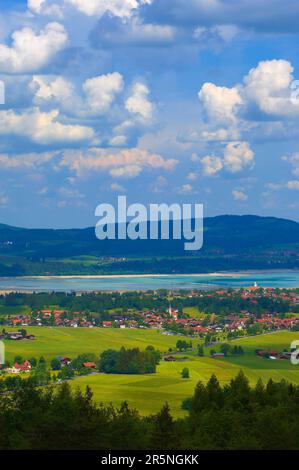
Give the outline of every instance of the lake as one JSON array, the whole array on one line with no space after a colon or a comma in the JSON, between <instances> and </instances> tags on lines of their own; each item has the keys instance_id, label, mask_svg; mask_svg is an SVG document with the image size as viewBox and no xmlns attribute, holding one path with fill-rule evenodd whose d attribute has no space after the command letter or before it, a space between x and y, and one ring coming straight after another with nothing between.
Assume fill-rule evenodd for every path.
<instances>
[{"instance_id":1,"label":"lake","mask_svg":"<svg viewBox=\"0 0 299 470\"><path fill-rule=\"evenodd\" d=\"M185 289L194 289L205 290L219 288L235 288L244 287L252 285L256 282L263 287L299 288L299 271L286 271L282 272L258 272L236 273L221 273L197 275L167 275L127 276L106 276L90 277L86 276L78 277L30 277L0 278L0 290L3 291L42 292L57 291L72 291L76 292L85 291L124 291L170 289L174 290Z\"/></svg>"}]
</instances>

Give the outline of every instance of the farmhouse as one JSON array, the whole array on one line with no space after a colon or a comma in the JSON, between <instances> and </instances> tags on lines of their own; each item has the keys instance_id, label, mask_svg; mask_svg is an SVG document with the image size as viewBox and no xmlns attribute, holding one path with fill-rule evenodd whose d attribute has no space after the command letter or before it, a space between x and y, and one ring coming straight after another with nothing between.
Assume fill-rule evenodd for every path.
<instances>
[{"instance_id":1,"label":"farmhouse","mask_svg":"<svg viewBox=\"0 0 299 470\"><path fill-rule=\"evenodd\" d=\"M94 362L87 362L83 363L83 366L86 368L95 369L96 367L96 363Z\"/></svg>"},{"instance_id":2,"label":"farmhouse","mask_svg":"<svg viewBox=\"0 0 299 470\"><path fill-rule=\"evenodd\" d=\"M261 357L268 357L272 356L273 357L277 357L279 353L275 350L256 350L256 355L260 356Z\"/></svg>"},{"instance_id":3,"label":"farmhouse","mask_svg":"<svg viewBox=\"0 0 299 470\"><path fill-rule=\"evenodd\" d=\"M173 356L166 356L164 359L164 361L169 362L175 362L176 360L177 359Z\"/></svg>"},{"instance_id":4,"label":"farmhouse","mask_svg":"<svg viewBox=\"0 0 299 470\"><path fill-rule=\"evenodd\" d=\"M22 373L29 373L31 370L31 365L29 361L26 361L22 364L15 363L11 369L9 369L9 372L13 374Z\"/></svg>"},{"instance_id":5,"label":"farmhouse","mask_svg":"<svg viewBox=\"0 0 299 470\"><path fill-rule=\"evenodd\" d=\"M223 353L215 353L211 356L216 359L217 358L224 358L225 356L225 354Z\"/></svg>"},{"instance_id":6,"label":"farmhouse","mask_svg":"<svg viewBox=\"0 0 299 470\"><path fill-rule=\"evenodd\" d=\"M58 356L57 358L61 364L61 366L67 366L71 364L71 359L67 357L62 356Z\"/></svg>"}]
</instances>

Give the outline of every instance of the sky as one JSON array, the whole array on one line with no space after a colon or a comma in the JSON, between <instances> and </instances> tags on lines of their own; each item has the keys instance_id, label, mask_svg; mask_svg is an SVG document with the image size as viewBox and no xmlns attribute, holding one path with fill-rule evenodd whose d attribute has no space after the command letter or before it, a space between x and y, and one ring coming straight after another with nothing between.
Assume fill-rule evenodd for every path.
<instances>
[{"instance_id":1,"label":"sky","mask_svg":"<svg viewBox=\"0 0 299 470\"><path fill-rule=\"evenodd\" d=\"M299 49L299 1L293 0L132 0L0 0L0 79L5 88L5 99L0 105L0 222L22 227L83 227L96 224L95 209L99 203L116 203L118 195L126 195L129 203L182 203L203 204L205 217L223 214L254 214L299 220Z\"/></svg>"}]
</instances>

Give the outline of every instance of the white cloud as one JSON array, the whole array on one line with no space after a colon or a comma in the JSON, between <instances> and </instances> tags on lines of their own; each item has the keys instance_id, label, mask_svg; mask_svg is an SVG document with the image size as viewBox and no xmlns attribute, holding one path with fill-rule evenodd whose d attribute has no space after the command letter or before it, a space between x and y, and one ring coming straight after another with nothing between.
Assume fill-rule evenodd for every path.
<instances>
[{"instance_id":1,"label":"white cloud","mask_svg":"<svg viewBox=\"0 0 299 470\"><path fill-rule=\"evenodd\" d=\"M136 14L129 19L110 22L101 22L95 29L93 35L93 45L106 45L114 47L128 47L135 46L140 47L148 45L150 46L165 45L172 44L179 36L179 30L171 25L161 25L154 23L146 23Z\"/></svg>"},{"instance_id":2,"label":"white cloud","mask_svg":"<svg viewBox=\"0 0 299 470\"><path fill-rule=\"evenodd\" d=\"M199 140L197 141L203 140L209 142L213 142L222 141L222 142L230 140L238 140L240 137L240 131L237 129L226 129L220 128L216 130L204 130L200 133L198 135L194 135L194 140Z\"/></svg>"},{"instance_id":3,"label":"white cloud","mask_svg":"<svg viewBox=\"0 0 299 470\"><path fill-rule=\"evenodd\" d=\"M47 0L28 0L27 4L28 8L32 13L42 15L46 15L53 16L61 18L63 17L63 11L61 6L56 3L52 3Z\"/></svg>"},{"instance_id":4,"label":"white cloud","mask_svg":"<svg viewBox=\"0 0 299 470\"><path fill-rule=\"evenodd\" d=\"M156 170L171 170L176 166L177 161L173 159L164 159L161 155L149 153L148 151L139 148L123 149L120 150L116 149L91 148L85 152L78 150L66 150L60 163L60 166L65 166L76 173L78 177L94 172L108 172L111 176L118 177L133 177L137 176L143 171L147 169Z\"/></svg>"},{"instance_id":5,"label":"white cloud","mask_svg":"<svg viewBox=\"0 0 299 470\"><path fill-rule=\"evenodd\" d=\"M36 34L35 31L28 27L23 28L22 30L16 31L12 34L12 42L10 47L0 43L0 71L6 73L22 73L31 72L39 69L48 64L56 54L66 46L68 41L68 36L64 28L61 24L54 22L46 25L45 29L40 32L40 34Z\"/></svg>"},{"instance_id":6,"label":"white cloud","mask_svg":"<svg viewBox=\"0 0 299 470\"><path fill-rule=\"evenodd\" d=\"M248 167L252 168L254 164L254 153L250 148L248 142L242 142L230 142L226 147L224 151L224 157L223 162L224 166L229 172L234 173L242 171L244 168Z\"/></svg>"},{"instance_id":7,"label":"white cloud","mask_svg":"<svg viewBox=\"0 0 299 470\"><path fill-rule=\"evenodd\" d=\"M35 103L39 104L43 102L48 102L53 101L61 103L65 102L71 99L74 94L74 88L71 82L60 76L48 76L34 75L30 84L30 88L35 92Z\"/></svg>"},{"instance_id":8,"label":"white cloud","mask_svg":"<svg viewBox=\"0 0 299 470\"><path fill-rule=\"evenodd\" d=\"M245 98L250 102L254 102L262 112L271 115L291 116L299 114L299 100L292 99L291 84L293 80L293 67L290 62L283 60L269 60L260 62L256 68L251 69L249 73L244 79L244 86L243 90Z\"/></svg>"},{"instance_id":9,"label":"white cloud","mask_svg":"<svg viewBox=\"0 0 299 470\"><path fill-rule=\"evenodd\" d=\"M213 83L204 83L198 94L202 107L207 117L207 123L198 131L193 131L190 136L190 140L195 142L201 140L210 141L245 140L248 135L269 140L280 135L284 138L296 134L297 125L294 120L299 116L298 81L293 81L293 67L291 63L285 60L262 61L245 76L242 83L238 83L230 88L218 86Z\"/></svg>"},{"instance_id":10,"label":"white cloud","mask_svg":"<svg viewBox=\"0 0 299 470\"><path fill-rule=\"evenodd\" d=\"M293 153L293 154L285 156L282 157L282 160L286 161L291 164L292 168L292 172L294 175L299 177L299 153Z\"/></svg>"},{"instance_id":11,"label":"white cloud","mask_svg":"<svg viewBox=\"0 0 299 470\"><path fill-rule=\"evenodd\" d=\"M72 5L82 13L89 16L102 16L106 13L110 13L117 17L126 18L130 17L133 11L137 9L142 3L152 3L148 0L146 1L132 0L64 0L68 3Z\"/></svg>"},{"instance_id":12,"label":"white cloud","mask_svg":"<svg viewBox=\"0 0 299 470\"><path fill-rule=\"evenodd\" d=\"M117 183L113 183L110 185L110 189L116 192L120 192L122 193L126 192L126 188L121 185Z\"/></svg>"},{"instance_id":13,"label":"white cloud","mask_svg":"<svg viewBox=\"0 0 299 470\"><path fill-rule=\"evenodd\" d=\"M299 180L291 180L285 183L274 183L272 182L267 184L266 187L271 191L277 191L285 189L295 190L299 190Z\"/></svg>"},{"instance_id":14,"label":"white cloud","mask_svg":"<svg viewBox=\"0 0 299 470\"><path fill-rule=\"evenodd\" d=\"M5 170L30 169L35 169L44 164L51 161L54 157L58 155L58 152L55 151L53 152L35 153L21 154L17 156L13 156L5 154L0 154L0 166L1 170Z\"/></svg>"},{"instance_id":15,"label":"white cloud","mask_svg":"<svg viewBox=\"0 0 299 470\"><path fill-rule=\"evenodd\" d=\"M234 199L238 201L244 201L248 200L248 197L246 193L240 190L233 190L232 193Z\"/></svg>"},{"instance_id":16,"label":"white cloud","mask_svg":"<svg viewBox=\"0 0 299 470\"><path fill-rule=\"evenodd\" d=\"M30 89L34 91L35 95L34 99L34 103L38 105L49 103L59 104L65 112L69 114L83 117L88 116L99 116L108 112L117 95L123 91L124 85L124 81L122 75L117 72L93 77L86 80L83 84L84 97L78 94L73 84L68 80L60 76L44 75L46 76L34 75L30 84Z\"/></svg>"},{"instance_id":17,"label":"white cloud","mask_svg":"<svg viewBox=\"0 0 299 470\"><path fill-rule=\"evenodd\" d=\"M92 128L85 126L59 123L59 110L53 110L49 112L41 112L37 107L22 113L17 113L12 110L6 111L0 111L0 135L16 135L26 137L39 144L46 144L58 142L78 142L84 140L92 139L94 136L94 132Z\"/></svg>"},{"instance_id":18,"label":"white cloud","mask_svg":"<svg viewBox=\"0 0 299 470\"><path fill-rule=\"evenodd\" d=\"M204 84L198 94L199 97L208 116L211 121L215 121L218 123L225 123L227 126L228 120L231 124L236 121L236 116L238 108L242 103L242 99L237 88L219 87L212 83L204 83Z\"/></svg>"},{"instance_id":19,"label":"white cloud","mask_svg":"<svg viewBox=\"0 0 299 470\"><path fill-rule=\"evenodd\" d=\"M223 158L216 156L206 156L200 159L203 169L203 173L208 176L212 176L218 173L223 169L231 173L236 173L241 171L248 167L251 168L254 166L254 154L247 142L236 141L228 143L224 149L224 153Z\"/></svg>"},{"instance_id":20,"label":"white cloud","mask_svg":"<svg viewBox=\"0 0 299 470\"><path fill-rule=\"evenodd\" d=\"M132 95L127 99L125 105L127 110L134 115L138 116L144 123L152 121L153 116L154 106L152 102L148 98L150 92L147 86L142 83L137 82L133 87Z\"/></svg>"},{"instance_id":21,"label":"white cloud","mask_svg":"<svg viewBox=\"0 0 299 470\"><path fill-rule=\"evenodd\" d=\"M159 42L171 42L175 39L176 35L176 29L169 25L160 25L149 23L143 23L139 17L133 17L130 23L130 27L127 31L128 35L124 40L128 43L129 42L138 42L144 43L148 41L152 43Z\"/></svg>"},{"instance_id":22,"label":"white cloud","mask_svg":"<svg viewBox=\"0 0 299 470\"><path fill-rule=\"evenodd\" d=\"M286 186L288 189L295 190L299 190L299 180L291 180L293 181L288 181Z\"/></svg>"},{"instance_id":23,"label":"white cloud","mask_svg":"<svg viewBox=\"0 0 299 470\"><path fill-rule=\"evenodd\" d=\"M111 168L110 171L110 175L116 178L134 178L138 176L142 173L142 166L135 164L128 164L128 165L121 167L115 168Z\"/></svg>"},{"instance_id":24,"label":"white cloud","mask_svg":"<svg viewBox=\"0 0 299 470\"><path fill-rule=\"evenodd\" d=\"M194 190L192 185L190 184L185 184L183 185L178 189L178 193L181 194L189 194L193 192Z\"/></svg>"},{"instance_id":25,"label":"white cloud","mask_svg":"<svg viewBox=\"0 0 299 470\"><path fill-rule=\"evenodd\" d=\"M124 135L115 135L117 136L113 136L109 141L109 143L111 146L120 147L125 145L127 141L127 137Z\"/></svg>"},{"instance_id":26,"label":"white cloud","mask_svg":"<svg viewBox=\"0 0 299 470\"><path fill-rule=\"evenodd\" d=\"M117 95L122 91L124 87L124 83L122 75L118 72L114 72L106 75L103 75L86 80L83 85L83 88L86 94L87 101L89 108L93 113L98 114L104 113L107 111Z\"/></svg>"},{"instance_id":27,"label":"white cloud","mask_svg":"<svg viewBox=\"0 0 299 470\"><path fill-rule=\"evenodd\" d=\"M218 173L223 167L223 163L221 159L221 158L214 156L206 156L201 159L201 163L203 168L203 173L208 176L212 176Z\"/></svg>"},{"instance_id":28,"label":"white cloud","mask_svg":"<svg viewBox=\"0 0 299 470\"><path fill-rule=\"evenodd\" d=\"M64 197L70 199L84 199L85 197L86 196L78 191L78 189L62 187L58 189L58 193Z\"/></svg>"}]
</instances>

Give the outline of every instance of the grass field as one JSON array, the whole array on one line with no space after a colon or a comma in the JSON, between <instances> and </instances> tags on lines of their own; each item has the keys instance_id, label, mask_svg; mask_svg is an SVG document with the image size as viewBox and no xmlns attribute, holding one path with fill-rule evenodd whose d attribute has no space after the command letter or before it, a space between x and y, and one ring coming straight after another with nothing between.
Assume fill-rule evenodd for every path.
<instances>
[{"instance_id":1,"label":"grass field","mask_svg":"<svg viewBox=\"0 0 299 470\"><path fill-rule=\"evenodd\" d=\"M206 315L205 313L201 313L198 308L199 307L184 307L182 311L188 315L193 318L197 318L200 319L205 317Z\"/></svg>"},{"instance_id":2,"label":"grass field","mask_svg":"<svg viewBox=\"0 0 299 470\"><path fill-rule=\"evenodd\" d=\"M299 384L299 366L293 366L289 361L281 360L273 361L257 357L254 352L256 348L274 348L281 351L285 348L289 349L292 341L299 338L298 333L284 332L278 332L259 336L239 339L231 343L243 346L245 352L244 356L236 357L230 356L224 359L218 360L209 357L209 347L205 351L205 357L201 358L197 357L194 352L182 355L189 358L185 361L169 363L162 360L156 374L143 376L114 375L99 374L78 378L71 382L73 388L78 386L83 389L88 385L92 387L95 400L99 402L119 404L126 400L132 407L136 407L142 414L149 414L158 411L164 402L168 402L175 416L181 416L185 413L181 409L182 400L192 395L198 380L207 381L214 372L221 383L227 382L242 369L253 385L260 378L266 381L270 378L276 381L283 379ZM38 357L42 355L48 360L59 354L72 357L84 352L93 352L98 354L106 348L135 347L142 349L151 344L165 353L169 347L174 347L177 340L176 336L167 336L155 330L127 330L99 329L39 328L28 328L28 332L35 334L37 338L35 342L6 342L7 358L11 359L18 354L28 358L32 356ZM182 379L180 375L183 367L188 367L190 372L190 379Z\"/></svg>"},{"instance_id":3,"label":"grass field","mask_svg":"<svg viewBox=\"0 0 299 470\"><path fill-rule=\"evenodd\" d=\"M65 328L27 327L27 332L36 336L36 341L6 341L6 358L11 361L16 355L20 355L26 358L44 356L46 360L50 360L59 355L67 356L72 358L81 353L91 353L99 354L106 349L110 348L119 349L123 346L130 347L138 347L143 350L150 344L162 352L167 352L170 347L175 347L178 337L166 335L157 330L127 329L107 329ZM15 330L11 328L7 330Z\"/></svg>"},{"instance_id":4,"label":"grass field","mask_svg":"<svg viewBox=\"0 0 299 470\"><path fill-rule=\"evenodd\" d=\"M209 349L206 350L206 357L200 358L188 353L188 361L169 363L162 361L156 374L147 376L106 375L102 374L79 378L71 382L74 388L78 386L83 389L88 385L92 387L96 401L107 403L112 402L117 405L126 400L132 407L136 407L142 414L149 414L158 411L163 403L168 401L174 416L183 416L185 412L181 410L181 403L186 397L191 396L198 381L207 381L213 373L217 375L219 381L223 384L227 382L232 378L242 369L253 385L261 378L266 382L271 378L276 381L283 379L299 384L299 366L294 366L288 361L281 360L273 361L257 357L253 351L258 348L276 348L280 350L290 347L291 342L299 337L297 333L281 332L262 336L249 338L236 341L235 344L243 344L245 355L237 358L231 357L219 360L211 359L209 355ZM180 373L184 367L188 367L190 372L190 379L182 379Z\"/></svg>"}]
</instances>

